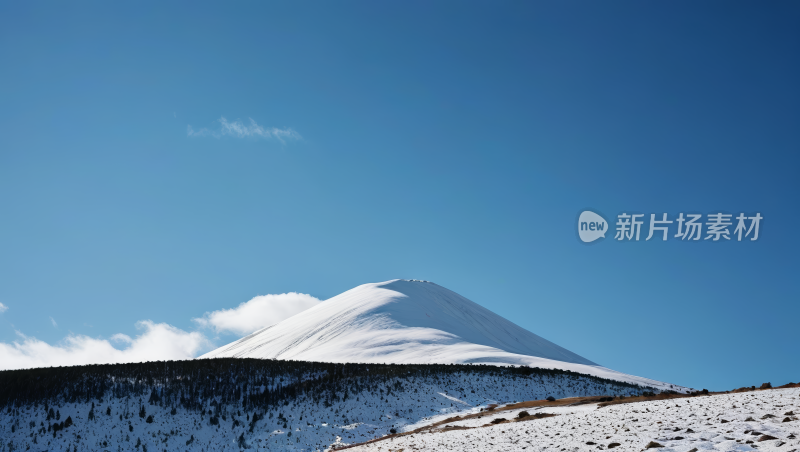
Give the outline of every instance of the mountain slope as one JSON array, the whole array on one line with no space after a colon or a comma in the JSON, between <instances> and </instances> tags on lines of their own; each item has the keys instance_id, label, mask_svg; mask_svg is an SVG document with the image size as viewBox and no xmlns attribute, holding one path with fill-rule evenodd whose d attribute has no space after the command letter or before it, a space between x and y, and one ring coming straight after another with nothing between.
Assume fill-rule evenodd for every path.
<instances>
[{"instance_id":1,"label":"mountain slope","mask_svg":"<svg viewBox=\"0 0 800 452\"><path fill-rule=\"evenodd\" d=\"M224 358L220 359L83 366L0 371L0 452L30 450L71 451L178 451L205 452L239 450L244 447L255 450L323 451L333 444L341 446L370 440L397 431L406 431L464 412L476 413L489 405L556 397L642 394L647 388L564 371L510 367L430 364L344 364L292 361Z\"/></svg>"},{"instance_id":2,"label":"mountain slope","mask_svg":"<svg viewBox=\"0 0 800 452\"><path fill-rule=\"evenodd\" d=\"M600 407L596 404L569 406L525 408L531 414L551 413L554 417L513 422L522 410L498 411L480 418L463 421L450 414L451 422L411 435L398 436L352 448L349 452L378 452L387 450L493 452L524 451L592 451L613 449L622 452L639 452L645 450L684 451L800 451L800 424L794 414L800 410L800 387L774 390L723 394L685 399L656 400ZM659 443L658 447L647 447L651 441Z\"/></svg>"},{"instance_id":3,"label":"mountain slope","mask_svg":"<svg viewBox=\"0 0 800 452\"><path fill-rule=\"evenodd\" d=\"M448 363L508 365L563 369L616 380L660 388L673 388L668 384L620 373L600 366L520 327L456 293L430 282L413 280L393 280L359 286L292 317L204 355L199 358L227 357L361 363Z\"/></svg>"}]
</instances>

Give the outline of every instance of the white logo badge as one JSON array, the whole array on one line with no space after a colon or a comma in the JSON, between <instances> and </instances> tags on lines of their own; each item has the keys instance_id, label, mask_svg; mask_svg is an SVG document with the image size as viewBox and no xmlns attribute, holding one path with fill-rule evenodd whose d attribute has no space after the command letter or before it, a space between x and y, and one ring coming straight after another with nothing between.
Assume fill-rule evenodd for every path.
<instances>
[{"instance_id":1,"label":"white logo badge","mask_svg":"<svg viewBox=\"0 0 800 452\"><path fill-rule=\"evenodd\" d=\"M590 211L585 211L580 214L578 222L578 228L579 236L582 241L587 243L592 242L600 238L605 238L605 234L608 229L607 222L599 215Z\"/></svg>"}]
</instances>

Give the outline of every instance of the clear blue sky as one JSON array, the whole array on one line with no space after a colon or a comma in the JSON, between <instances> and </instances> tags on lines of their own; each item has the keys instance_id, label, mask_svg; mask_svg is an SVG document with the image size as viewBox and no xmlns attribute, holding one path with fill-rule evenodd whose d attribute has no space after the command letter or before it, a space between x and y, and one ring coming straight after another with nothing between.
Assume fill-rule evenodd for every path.
<instances>
[{"instance_id":1,"label":"clear blue sky","mask_svg":"<svg viewBox=\"0 0 800 452\"><path fill-rule=\"evenodd\" d=\"M423 2L180 2L120 3L6 2L0 5L0 302L9 309L0 315L0 344L20 340L17 331L55 345L70 333L107 339L115 333L136 334L135 321L149 319L192 331L203 312L236 306L256 295L297 291L325 299L360 284L398 278L428 279L455 291L538 334L609 368L678 384L716 389L800 380L798 340L800 189L800 5L796 2ZM758 242L602 242L587 247L576 240L575 220L586 206L604 213L611 223L618 212L759 212L764 217ZM303 139L189 137L186 128L218 130L220 117L296 131Z\"/></svg>"}]
</instances>

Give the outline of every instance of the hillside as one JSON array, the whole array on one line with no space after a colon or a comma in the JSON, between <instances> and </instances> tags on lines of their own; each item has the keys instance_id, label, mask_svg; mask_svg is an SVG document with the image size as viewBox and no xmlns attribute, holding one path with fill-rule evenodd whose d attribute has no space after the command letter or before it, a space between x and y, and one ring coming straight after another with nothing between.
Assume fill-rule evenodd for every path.
<instances>
[{"instance_id":1,"label":"hillside","mask_svg":"<svg viewBox=\"0 0 800 452\"><path fill-rule=\"evenodd\" d=\"M432 418L456 412L474 411L493 403L502 403L545 398L613 394L636 395L649 388L560 370L467 365L413 365L341 364L253 359L212 359L201 360L0 371L0 451L29 450L87 451L94 450L152 452L164 450L217 451L245 448L257 450L324 450L333 445L352 444L418 426Z\"/></svg>"},{"instance_id":2,"label":"hillside","mask_svg":"<svg viewBox=\"0 0 800 452\"><path fill-rule=\"evenodd\" d=\"M686 398L642 401L634 403L614 404L594 403L575 405L548 406L544 404L532 407L500 407L479 417L453 416L433 427L351 448L347 452L363 452L389 450L488 452L530 451L593 451L609 449L622 452L639 452L649 450L688 452L709 451L772 451L795 452L800 449L800 387L697 396Z\"/></svg>"}]
</instances>

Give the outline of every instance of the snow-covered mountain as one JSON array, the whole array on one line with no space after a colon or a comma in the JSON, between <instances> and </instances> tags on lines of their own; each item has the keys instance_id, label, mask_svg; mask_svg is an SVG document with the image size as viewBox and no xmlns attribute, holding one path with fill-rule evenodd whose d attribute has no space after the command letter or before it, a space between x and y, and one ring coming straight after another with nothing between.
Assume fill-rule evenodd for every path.
<instances>
[{"instance_id":1,"label":"snow-covered mountain","mask_svg":"<svg viewBox=\"0 0 800 452\"><path fill-rule=\"evenodd\" d=\"M217 350L197 360L0 371L0 452L20 450L53 450L74 452L88 450L153 452L163 450L210 452L242 449L320 451L363 442L397 432L406 432L459 413L477 414L492 405L556 397L638 395L660 389L686 389L606 369L528 331L445 288L423 281L396 280L360 286L288 319Z\"/></svg>"},{"instance_id":2,"label":"snow-covered mountain","mask_svg":"<svg viewBox=\"0 0 800 452\"><path fill-rule=\"evenodd\" d=\"M325 301L316 306L287 319L206 354L199 358L234 357L345 363L458 364L481 364L524 366L567 370L625 382L664 389L683 389L661 382L625 374L601 366L520 327L454 292L431 282L415 280L392 280L379 283L364 284Z\"/></svg>"}]
</instances>

